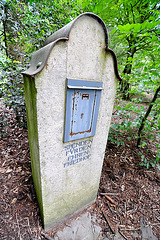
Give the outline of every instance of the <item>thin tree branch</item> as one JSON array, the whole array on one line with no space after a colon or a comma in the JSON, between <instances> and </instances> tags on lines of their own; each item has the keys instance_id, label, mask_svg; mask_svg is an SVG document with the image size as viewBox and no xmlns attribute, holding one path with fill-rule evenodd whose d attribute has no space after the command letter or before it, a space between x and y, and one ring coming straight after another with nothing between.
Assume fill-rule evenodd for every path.
<instances>
[{"instance_id":1,"label":"thin tree branch","mask_svg":"<svg viewBox=\"0 0 160 240\"><path fill-rule=\"evenodd\" d=\"M139 0L133 5L133 9L139 2L142 3L142 2L143 1Z\"/></svg>"},{"instance_id":2,"label":"thin tree branch","mask_svg":"<svg viewBox=\"0 0 160 240\"><path fill-rule=\"evenodd\" d=\"M6 20L2 20L3 27L4 39L5 49L6 55L8 58L8 48L7 41L6 28ZM4 4L4 13L6 16L7 19L7 14L6 7Z\"/></svg>"},{"instance_id":3,"label":"thin tree branch","mask_svg":"<svg viewBox=\"0 0 160 240\"><path fill-rule=\"evenodd\" d=\"M132 17L133 15L133 21L135 25L135 17L133 12L133 8L132 3L130 3L131 7Z\"/></svg>"},{"instance_id":4,"label":"thin tree branch","mask_svg":"<svg viewBox=\"0 0 160 240\"><path fill-rule=\"evenodd\" d=\"M137 147L139 147L141 140L141 134L145 124L146 120L150 113L153 106L153 104L159 96L158 95L159 91L160 93L160 86L159 86L156 91L152 100L146 112L146 113L143 118L139 129L138 132L138 133Z\"/></svg>"},{"instance_id":5,"label":"thin tree branch","mask_svg":"<svg viewBox=\"0 0 160 240\"><path fill-rule=\"evenodd\" d=\"M136 49L137 51L143 49L145 49L149 51L149 50L153 50L148 46L151 42L148 42L142 45L140 46L142 47L137 47Z\"/></svg>"}]
</instances>

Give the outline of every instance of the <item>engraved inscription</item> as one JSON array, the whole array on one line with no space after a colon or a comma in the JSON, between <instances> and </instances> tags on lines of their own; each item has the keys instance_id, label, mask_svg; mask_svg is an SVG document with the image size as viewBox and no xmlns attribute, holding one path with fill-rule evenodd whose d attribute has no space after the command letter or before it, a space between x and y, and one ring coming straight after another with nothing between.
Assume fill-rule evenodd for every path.
<instances>
[{"instance_id":1,"label":"engraved inscription","mask_svg":"<svg viewBox=\"0 0 160 240\"><path fill-rule=\"evenodd\" d=\"M67 167L71 165L74 165L82 161L89 159L90 155L91 156L90 152L91 148L91 146L93 139L88 139L90 140L79 141L81 142L66 145L65 148L67 160L64 164L64 167Z\"/></svg>"}]
</instances>

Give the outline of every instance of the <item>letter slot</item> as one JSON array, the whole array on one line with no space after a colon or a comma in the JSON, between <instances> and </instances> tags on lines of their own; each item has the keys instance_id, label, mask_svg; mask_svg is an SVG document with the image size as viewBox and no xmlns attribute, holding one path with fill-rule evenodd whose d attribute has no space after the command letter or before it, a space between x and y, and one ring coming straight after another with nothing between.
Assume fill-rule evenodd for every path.
<instances>
[{"instance_id":1,"label":"letter slot","mask_svg":"<svg viewBox=\"0 0 160 240\"><path fill-rule=\"evenodd\" d=\"M90 137L95 135L96 126L98 114L100 99L102 87L102 82L88 81L71 79L67 79L67 93L66 106L65 125L64 142L66 142L83 138Z\"/></svg>"}]
</instances>

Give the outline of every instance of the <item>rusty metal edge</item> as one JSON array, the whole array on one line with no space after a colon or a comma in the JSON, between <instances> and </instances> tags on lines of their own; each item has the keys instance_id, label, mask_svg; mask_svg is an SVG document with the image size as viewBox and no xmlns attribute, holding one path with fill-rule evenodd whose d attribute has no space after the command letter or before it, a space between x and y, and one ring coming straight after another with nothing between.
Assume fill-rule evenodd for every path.
<instances>
[{"instance_id":1,"label":"rusty metal edge","mask_svg":"<svg viewBox=\"0 0 160 240\"><path fill-rule=\"evenodd\" d=\"M108 52L112 55L114 62L114 68L116 76L120 83L121 82L124 80L120 77L118 70L118 64L116 55L112 49L108 48L106 48L106 52Z\"/></svg>"},{"instance_id":2,"label":"rusty metal edge","mask_svg":"<svg viewBox=\"0 0 160 240\"><path fill-rule=\"evenodd\" d=\"M116 56L113 50L109 49L108 44L109 46L108 40L108 36L107 29L105 25L105 24L101 18L94 14L89 12L87 12L80 15L72 21L65 26L60 29L54 33L49 37L46 40L43 47L37 51L33 54L31 59L30 66L26 71L22 72L23 75L27 75L28 76L33 77L37 74L41 72L47 63L47 61L51 52L51 51L58 41L67 41L69 40L69 36L72 28L78 19L84 16L88 16L92 17L98 21L102 26L103 29L105 33L106 52L112 53L111 54L112 56L114 61L114 65L115 73L117 78L121 83L122 79L118 72L118 65ZM42 59L41 65L38 68L38 64L39 64Z\"/></svg>"},{"instance_id":3,"label":"rusty metal edge","mask_svg":"<svg viewBox=\"0 0 160 240\"><path fill-rule=\"evenodd\" d=\"M46 65L47 63L47 61L50 55L51 51L56 44L56 43L60 41L65 41L69 39L67 38L59 38L53 42L43 47L37 51L32 55L30 63L30 67L21 74L29 76L33 78L36 77L34 76L41 72ZM42 61L41 65L37 68L39 62L40 63L41 61L42 59Z\"/></svg>"}]
</instances>

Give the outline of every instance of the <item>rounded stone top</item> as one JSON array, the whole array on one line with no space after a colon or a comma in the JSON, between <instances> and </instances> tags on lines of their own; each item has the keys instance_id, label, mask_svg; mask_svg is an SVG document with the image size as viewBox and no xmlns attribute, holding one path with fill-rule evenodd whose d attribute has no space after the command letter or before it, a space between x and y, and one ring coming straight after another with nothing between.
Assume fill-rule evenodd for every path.
<instances>
[{"instance_id":1,"label":"rounded stone top","mask_svg":"<svg viewBox=\"0 0 160 240\"><path fill-rule=\"evenodd\" d=\"M85 16L87 16L95 19L102 27L104 32L105 40L105 50L106 52L110 52L113 58L114 62L114 67L116 76L119 81L121 81L122 80L120 76L119 77L117 59L115 54L110 48L109 50L108 41L108 35L106 27L102 19L96 15L92 13L87 12L80 15L72 21L54 33L49 37L46 40L43 47L41 48L33 54L30 62L30 66L26 71L22 72L23 75L27 75L31 77L33 77L37 74L41 72L47 63L48 58L52 49L58 41L68 41L69 39L70 33L75 23L81 18Z\"/></svg>"},{"instance_id":2,"label":"rounded stone top","mask_svg":"<svg viewBox=\"0 0 160 240\"><path fill-rule=\"evenodd\" d=\"M69 40L69 36L72 28L74 25L81 17L88 16L93 18L100 23L104 31L105 35L106 48L107 46L108 48L108 35L106 27L102 19L96 15L92 13L86 12L88 13L84 13L80 15L72 21L54 33L49 37L46 40L44 44L45 45L46 45L57 40L58 39L65 39Z\"/></svg>"}]
</instances>

